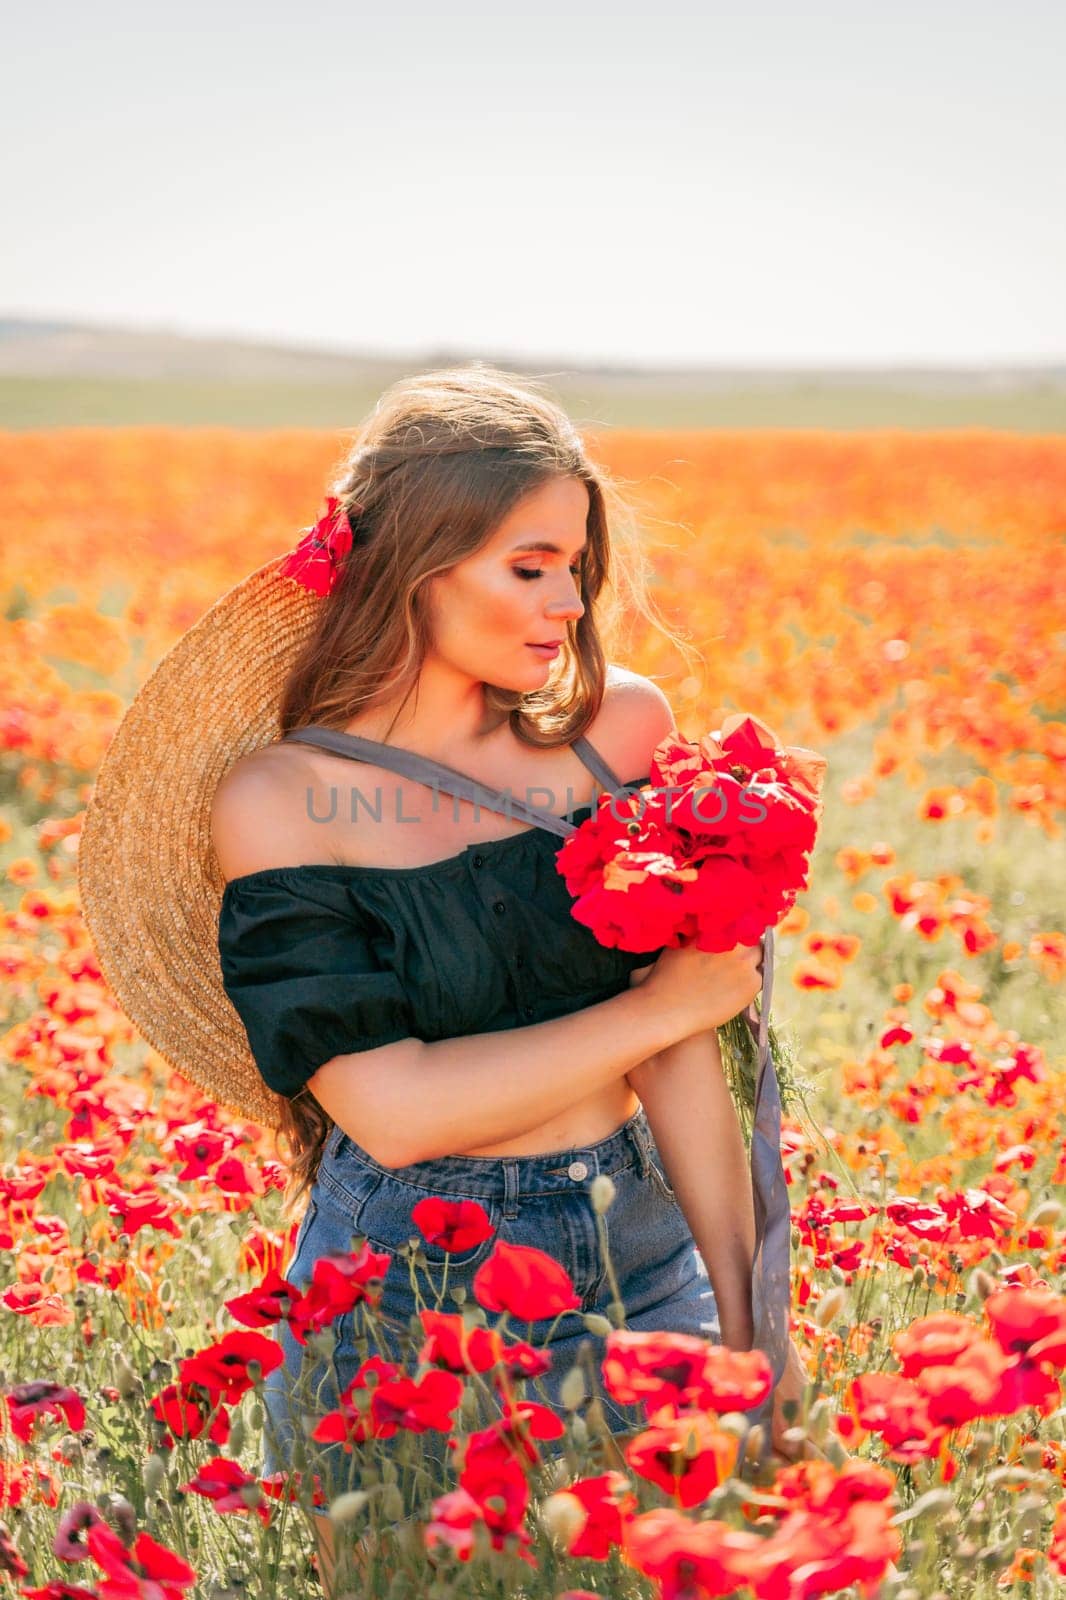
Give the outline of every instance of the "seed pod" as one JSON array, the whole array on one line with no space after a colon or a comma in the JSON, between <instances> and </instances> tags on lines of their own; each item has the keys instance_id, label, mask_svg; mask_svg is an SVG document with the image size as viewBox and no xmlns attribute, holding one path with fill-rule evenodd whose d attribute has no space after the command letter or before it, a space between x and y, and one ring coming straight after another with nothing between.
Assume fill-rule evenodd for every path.
<instances>
[{"instance_id":1,"label":"seed pod","mask_svg":"<svg viewBox=\"0 0 1066 1600\"><path fill-rule=\"evenodd\" d=\"M568 1551L583 1529L589 1514L576 1495L564 1491L548 1495L540 1509L539 1522L559 1549Z\"/></svg>"},{"instance_id":2,"label":"seed pod","mask_svg":"<svg viewBox=\"0 0 1066 1600\"><path fill-rule=\"evenodd\" d=\"M152 1453L147 1459L143 1469L142 1480L146 1496L154 1496L160 1493L166 1478L166 1464L162 1456Z\"/></svg>"},{"instance_id":3,"label":"seed pod","mask_svg":"<svg viewBox=\"0 0 1066 1600\"><path fill-rule=\"evenodd\" d=\"M835 1287L824 1293L814 1311L813 1316L816 1323L823 1328L828 1327L841 1311L847 1299L845 1288Z\"/></svg>"},{"instance_id":4,"label":"seed pod","mask_svg":"<svg viewBox=\"0 0 1066 1600\"><path fill-rule=\"evenodd\" d=\"M560 1386L560 1398L562 1406L567 1410L576 1410L582 1403L586 1397L588 1391L584 1372L579 1365L574 1365L566 1375Z\"/></svg>"}]
</instances>

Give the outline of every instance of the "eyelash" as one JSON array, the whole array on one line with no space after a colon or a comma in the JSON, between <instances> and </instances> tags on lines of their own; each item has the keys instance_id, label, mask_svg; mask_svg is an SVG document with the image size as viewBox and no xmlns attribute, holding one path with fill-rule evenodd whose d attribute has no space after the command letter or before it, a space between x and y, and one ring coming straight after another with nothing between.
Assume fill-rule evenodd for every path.
<instances>
[{"instance_id":1,"label":"eyelash","mask_svg":"<svg viewBox=\"0 0 1066 1600\"><path fill-rule=\"evenodd\" d=\"M517 568L513 569L518 576L527 581L543 576L543 569L534 569ZM580 577L583 569L579 566L569 568L572 575L576 577Z\"/></svg>"}]
</instances>

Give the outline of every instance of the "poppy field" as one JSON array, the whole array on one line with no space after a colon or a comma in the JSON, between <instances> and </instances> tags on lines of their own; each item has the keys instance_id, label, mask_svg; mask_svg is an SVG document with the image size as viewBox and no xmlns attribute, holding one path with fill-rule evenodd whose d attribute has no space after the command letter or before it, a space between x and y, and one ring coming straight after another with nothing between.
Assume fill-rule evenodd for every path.
<instances>
[{"instance_id":1,"label":"poppy field","mask_svg":"<svg viewBox=\"0 0 1066 1600\"><path fill-rule=\"evenodd\" d=\"M166 1067L123 1015L101 974L77 904L78 832L100 760L128 702L161 655L224 590L295 541L317 514L343 446L334 433L131 428L0 434L0 590L0 1067L3 1077L0 1208L0 1587L33 1600L261 1600L317 1594L314 1501L346 1546L372 1535L381 1554L344 1592L379 1596L801 1600L830 1594L899 1600L1056 1596L1066 1582L1066 1047L1063 812L1066 808L1066 439L983 432L627 432L588 437L634 508L647 547L654 604L700 653L698 668L643 623L617 659L661 683L689 739L744 711L829 760L810 886L776 930L775 1023L791 1032L817 1126L787 1116L782 1145L793 1220L793 1334L813 1377L797 1420L820 1448L808 1459L753 1465L740 1451L742 1412L761 1401L759 1357L685 1337L592 1327L605 1343L599 1372L573 1371L566 1424L536 1402L537 1351L521 1337L530 1317L572 1316L563 1269L497 1244L464 1307L415 1250L390 1260L364 1245L323 1263L306 1295L286 1291L297 1218L282 1214L283 1165L269 1132L227 1113ZM295 1471L262 1478L262 1385L280 1319L325 1355L336 1317L351 1311L368 1337L368 1358L339 1408L318 1418ZM420 1518L403 1523L406 1485L381 1445L403 1435L412 1466L427 1430L455 1438L453 1481ZM373 1353L375 1282L383 1271L416 1273L426 1303L402 1366ZM598 1458L599 1393L644 1406L648 1427L625 1447L624 1468ZM478 1217L435 1204L412 1222L412 1235L464 1251L477 1241ZM344 1449L351 1481L314 1483L316 1444Z\"/></svg>"}]
</instances>

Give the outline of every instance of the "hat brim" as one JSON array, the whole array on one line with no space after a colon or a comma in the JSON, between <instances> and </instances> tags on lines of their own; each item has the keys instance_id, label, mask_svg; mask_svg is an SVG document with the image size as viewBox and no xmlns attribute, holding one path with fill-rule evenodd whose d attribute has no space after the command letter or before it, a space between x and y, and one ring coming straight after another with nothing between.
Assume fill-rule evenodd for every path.
<instances>
[{"instance_id":1,"label":"hat brim","mask_svg":"<svg viewBox=\"0 0 1066 1600\"><path fill-rule=\"evenodd\" d=\"M221 596L160 660L127 709L103 757L82 826L77 867L81 907L104 975L125 1013L161 1058L223 1106L268 1128L279 1127L281 1098L265 1084L252 1057L243 1025L223 988L218 949L219 914L225 881L210 842L210 809L217 784L236 759L280 739L279 704L282 686L320 611L321 597L293 578L278 574L285 557L279 555Z\"/></svg>"}]
</instances>

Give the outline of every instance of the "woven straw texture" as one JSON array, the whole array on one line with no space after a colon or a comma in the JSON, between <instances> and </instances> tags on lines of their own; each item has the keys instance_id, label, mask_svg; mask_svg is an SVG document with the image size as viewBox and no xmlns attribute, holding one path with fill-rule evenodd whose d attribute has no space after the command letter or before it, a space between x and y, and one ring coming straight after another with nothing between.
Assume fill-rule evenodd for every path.
<instances>
[{"instance_id":1,"label":"woven straw texture","mask_svg":"<svg viewBox=\"0 0 1066 1600\"><path fill-rule=\"evenodd\" d=\"M84 819L78 857L78 880L82 911L105 978L127 1016L163 1060L223 1106L268 1128L278 1128L281 1098L263 1083L241 1022L224 991L218 955L218 923L224 881L210 841L210 809L216 785L235 760L280 738L278 707L280 688L313 625L321 598L293 578L278 576L281 555L226 592L170 649L137 692L106 751Z\"/></svg>"}]
</instances>

